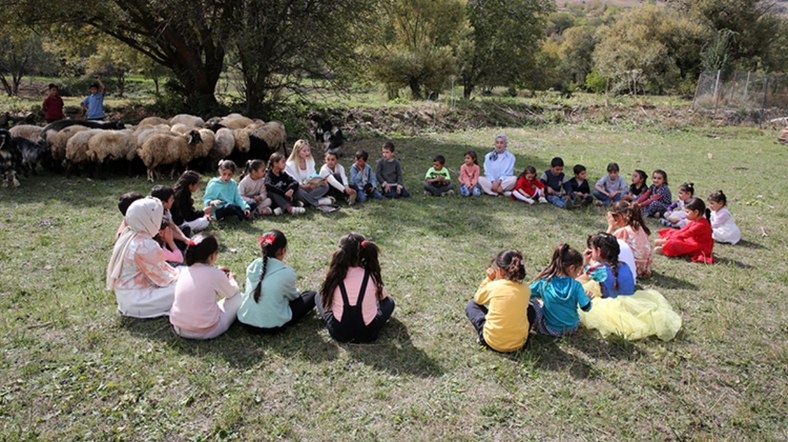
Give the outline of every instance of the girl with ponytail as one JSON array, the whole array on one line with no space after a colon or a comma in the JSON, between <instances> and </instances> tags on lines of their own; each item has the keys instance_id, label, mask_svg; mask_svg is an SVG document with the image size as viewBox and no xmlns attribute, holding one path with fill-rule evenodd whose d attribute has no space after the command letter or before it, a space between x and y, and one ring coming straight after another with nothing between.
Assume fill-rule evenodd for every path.
<instances>
[{"instance_id":1,"label":"girl with ponytail","mask_svg":"<svg viewBox=\"0 0 788 442\"><path fill-rule=\"evenodd\" d=\"M341 237L338 248L332 256L326 277L315 300L319 313L332 337L339 342L352 342L356 343L371 342L377 339L379 332L392 315L395 305L384 289L379 261L379 248L372 242L357 233L351 232Z\"/></svg>"},{"instance_id":2,"label":"girl with ponytail","mask_svg":"<svg viewBox=\"0 0 788 442\"><path fill-rule=\"evenodd\" d=\"M650 232L643 219L640 207L636 204L623 201L619 201L609 207L607 214L608 227L607 232L624 242L631 250L634 256L635 268L629 270L635 270L637 277L648 277L651 275L652 255L652 250L649 238ZM626 261L622 257L621 261Z\"/></svg>"},{"instance_id":3,"label":"girl with ponytail","mask_svg":"<svg viewBox=\"0 0 788 442\"><path fill-rule=\"evenodd\" d=\"M741 240L741 233L732 216L727 207L727 198L722 190L717 190L708 197L709 206L711 210L711 216L710 220L713 231L713 238L716 242L735 244Z\"/></svg>"},{"instance_id":4,"label":"girl with ponytail","mask_svg":"<svg viewBox=\"0 0 788 442\"><path fill-rule=\"evenodd\" d=\"M693 262L713 263L713 247L714 243L712 229L710 222L710 210L706 208L705 204L702 199L692 198L685 203L685 211L689 222L679 231L669 228L663 229L658 232L660 238L655 241L655 253L667 256L689 256Z\"/></svg>"},{"instance_id":5,"label":"girl with ponytail","mask_svg":"<svg viewBox=\"0 0 788 442\"><path fill-rule=\"evenodd\" d=\"M600 281L602 298L614 298L621 295L632 295L635 291L635 281L631 270L628 265L619 261L620 248L617 238L610 234L601 232L587 237L587 249L584 254L586 271L578 280L588 280L587 274L600 267L604 267L606 274L605 280Z\"/></svg>"},{"instance_id":6,"label":"girl with ponytail","mask_svg":"<svg viewBox=\"0 0 788 442\"><path fill-rule=\"evenodd\" d=\"M238 185L238 189L242 199L255 208L254 212L258 215L270 215L274 213L272 207L272 200L268 198L265 183L266 163L259 159L251 159L246 162L245 168ZM277 215L282 213L280 208Z\"/></svg>"},{"instance_id":7,"label":"girl with ponytail","mask_svg":"<svg viewBox=\"0 0 788 442\"><path fill-rule=\"evenodd\" d=\"M486 275L473 298L466 306L466 315L476 330L481 344L499 352L513 352L522 348L526 343L533 318L535 314L528 306L531 293L527 286L523 284L525 273L523 254L517 250L506 250L501 252L494 258L486 271Z\"/></svg>"},{"instance_id":8,"label":"girl with ponytail","mask_svg":"<svg viewBox=\"0 0 788 442\"><path fill-rule=\"evenodd\" d=\"M258 245L260 246L262 257L254 260L247 268L246 285L241 306L237 315L240 322L251 332L256 334L276 332L285 326L295 322L310 312L315 305L315 292L299 292L295 286L296 278L295 271L283 263L287 250L287 239L281 231L271 230L259 237Z\"/></svg>"},{"instance_id":9,"label":"girl with ponytail","mask_svg":"<svg viewBox=\"0 0 788 442\"><path fill-rule=\"evenodd\" d=\"M532 300L530 304L535 313L534 323L537 331L546 335L558 337L570 334L577 330L580 320L578 312L578 307L584 311L589 311L592 305L590 296L585 293L582 284L575 279L583 272L583 256L576 250L563 243L557 246L553 253L550 264L533 280L530 286Z\"/></svg>"},{"instance_id":10,"label":"girl with ponytail","mask_svg":"<svg viewBox=\"0 0 788 442\"><path fill-rule=\"evenodd\" d=\"M684 208L685 204L690 198L694 197L694 183L686 182L679 186L678 195L678 199L669 206L667 208L662 218L659 219L659 222L666 227L680 228L687 224L686 215Z\"/></svg>"}]
</instances>

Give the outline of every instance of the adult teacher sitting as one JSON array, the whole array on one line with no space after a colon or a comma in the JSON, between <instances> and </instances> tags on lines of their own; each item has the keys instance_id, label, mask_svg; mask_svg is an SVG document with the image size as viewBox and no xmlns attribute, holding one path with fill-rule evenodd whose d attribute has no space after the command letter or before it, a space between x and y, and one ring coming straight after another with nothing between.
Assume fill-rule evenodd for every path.
<instances>
[{"instance_id":1,"label":"adult teacher sitting","mask_svg":"<svg viewBox=\"0 0 788 442\"><path fill-rule=\"evenodd\" d=\"M484 156L484 175L480 176L478 182L483 192L489 195L497 196L504 194L510 194L516 184L517 178L514 174L514 168L516 159L514 155L508 151L508 138L503 134L498 134L495 139L495 149Z\"/></svg>"}]
</instances>

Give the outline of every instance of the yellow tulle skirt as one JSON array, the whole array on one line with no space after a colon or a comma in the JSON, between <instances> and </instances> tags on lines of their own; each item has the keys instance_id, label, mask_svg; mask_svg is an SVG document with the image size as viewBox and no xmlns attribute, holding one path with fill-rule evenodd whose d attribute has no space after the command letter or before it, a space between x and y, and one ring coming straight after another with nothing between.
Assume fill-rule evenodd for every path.
<instances>
[{"instance_id":1,"label":"yellow tulle skirt","mask_svg":"<svg viewBox=\"0 0 788 442\"><path fill-rule=\"evenodd\" d=\"M598 330L602 336L606 338L612 334L628 340L638 340L654 335L665 342L673 339L681 327L682 322L681 318L671 307L667 300L658 292L654 290L640 290L629 296L621 296L614 298L602 298L599 284L593 280L584 284L585 289L597 295L592 301L592 309L588 312L579 311L582 326L589 329Z\"/></svg>"}]
</instances>

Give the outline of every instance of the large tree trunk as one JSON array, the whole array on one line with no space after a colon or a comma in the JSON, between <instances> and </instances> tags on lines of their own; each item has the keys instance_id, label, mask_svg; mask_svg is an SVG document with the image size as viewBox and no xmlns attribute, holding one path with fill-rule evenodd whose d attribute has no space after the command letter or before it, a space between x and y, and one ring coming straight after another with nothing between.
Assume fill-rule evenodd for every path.
<instances>
[{"instance_id":1,"label":"large tree trunk","mask_svg":"<svg viewBox=\"0 0 788 442\"><path fill-rule=\"evenodd\" d=\"M416 100L420 100L424 97L422 97L421 88L419 81L415 78L411 78L409 81L409 86L411 91L412 99Z\"/></svg>"},{"instance_id":2,"label":"large tree trunk","mask_svg":"<svg viewBox=\"0 0 788 442\"><path fill-rule=\"evenodd\" d=\"M472 93L474 89L474 86L471 81L467 80L463 80L463 97L466 99L470 99Z\"/></svg>"}]
</instances>

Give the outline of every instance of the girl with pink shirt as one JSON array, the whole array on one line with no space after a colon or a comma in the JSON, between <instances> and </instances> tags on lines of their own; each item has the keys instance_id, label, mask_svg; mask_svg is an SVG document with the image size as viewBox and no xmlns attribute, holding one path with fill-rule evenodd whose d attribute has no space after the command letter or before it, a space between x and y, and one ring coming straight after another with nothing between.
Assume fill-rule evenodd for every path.
<instances>
[{"instance_id":1,"label":"girl with pink shirt","mask_svg":"<svg viewBox=\"0 0 788 442\"><path fill-rule=\"evenodd\" d=\"M333 254L325 281L315 299L318 310L332 338L340 342L364 343L376 340L382 328L391 316L395 306L394 302L385 291L378 258L379 250L376 245L359 234L351 232L340 238L339 247Z\"/></svg>"},{"instance_id":2,"label":"girl with pink shirt","mask_svg":"<svg viewBox=\"0 0 788 442\"><path fill-rule=\"evenodd\" d=\"M480 168L478 164L476 151L470 150L464 154L464 163L460 168L460 174L459 178L460 186L460 192L463 197L474 196L481 196L481 189L478 184L478 181L480 173Z\"/></svg>"},{"instance_id":3,"label":"girl with pink shirt","mask_svg":"<svg viewBox=\"0 0 788 442\"><path fill-rule=\"evenodd\" d=\"M176 334L187 339L211 339L217 337L227 331L234 321L241 302L238 285L235 279L235 274L222 267L213 267L217 260L219 243L212 234L201 233L189 241L185 254L185 262L188 267L182 267L175 288L175 296L169 318ZM222 298L217 302L216 297Z\"/></svg>"}]
</instances>

